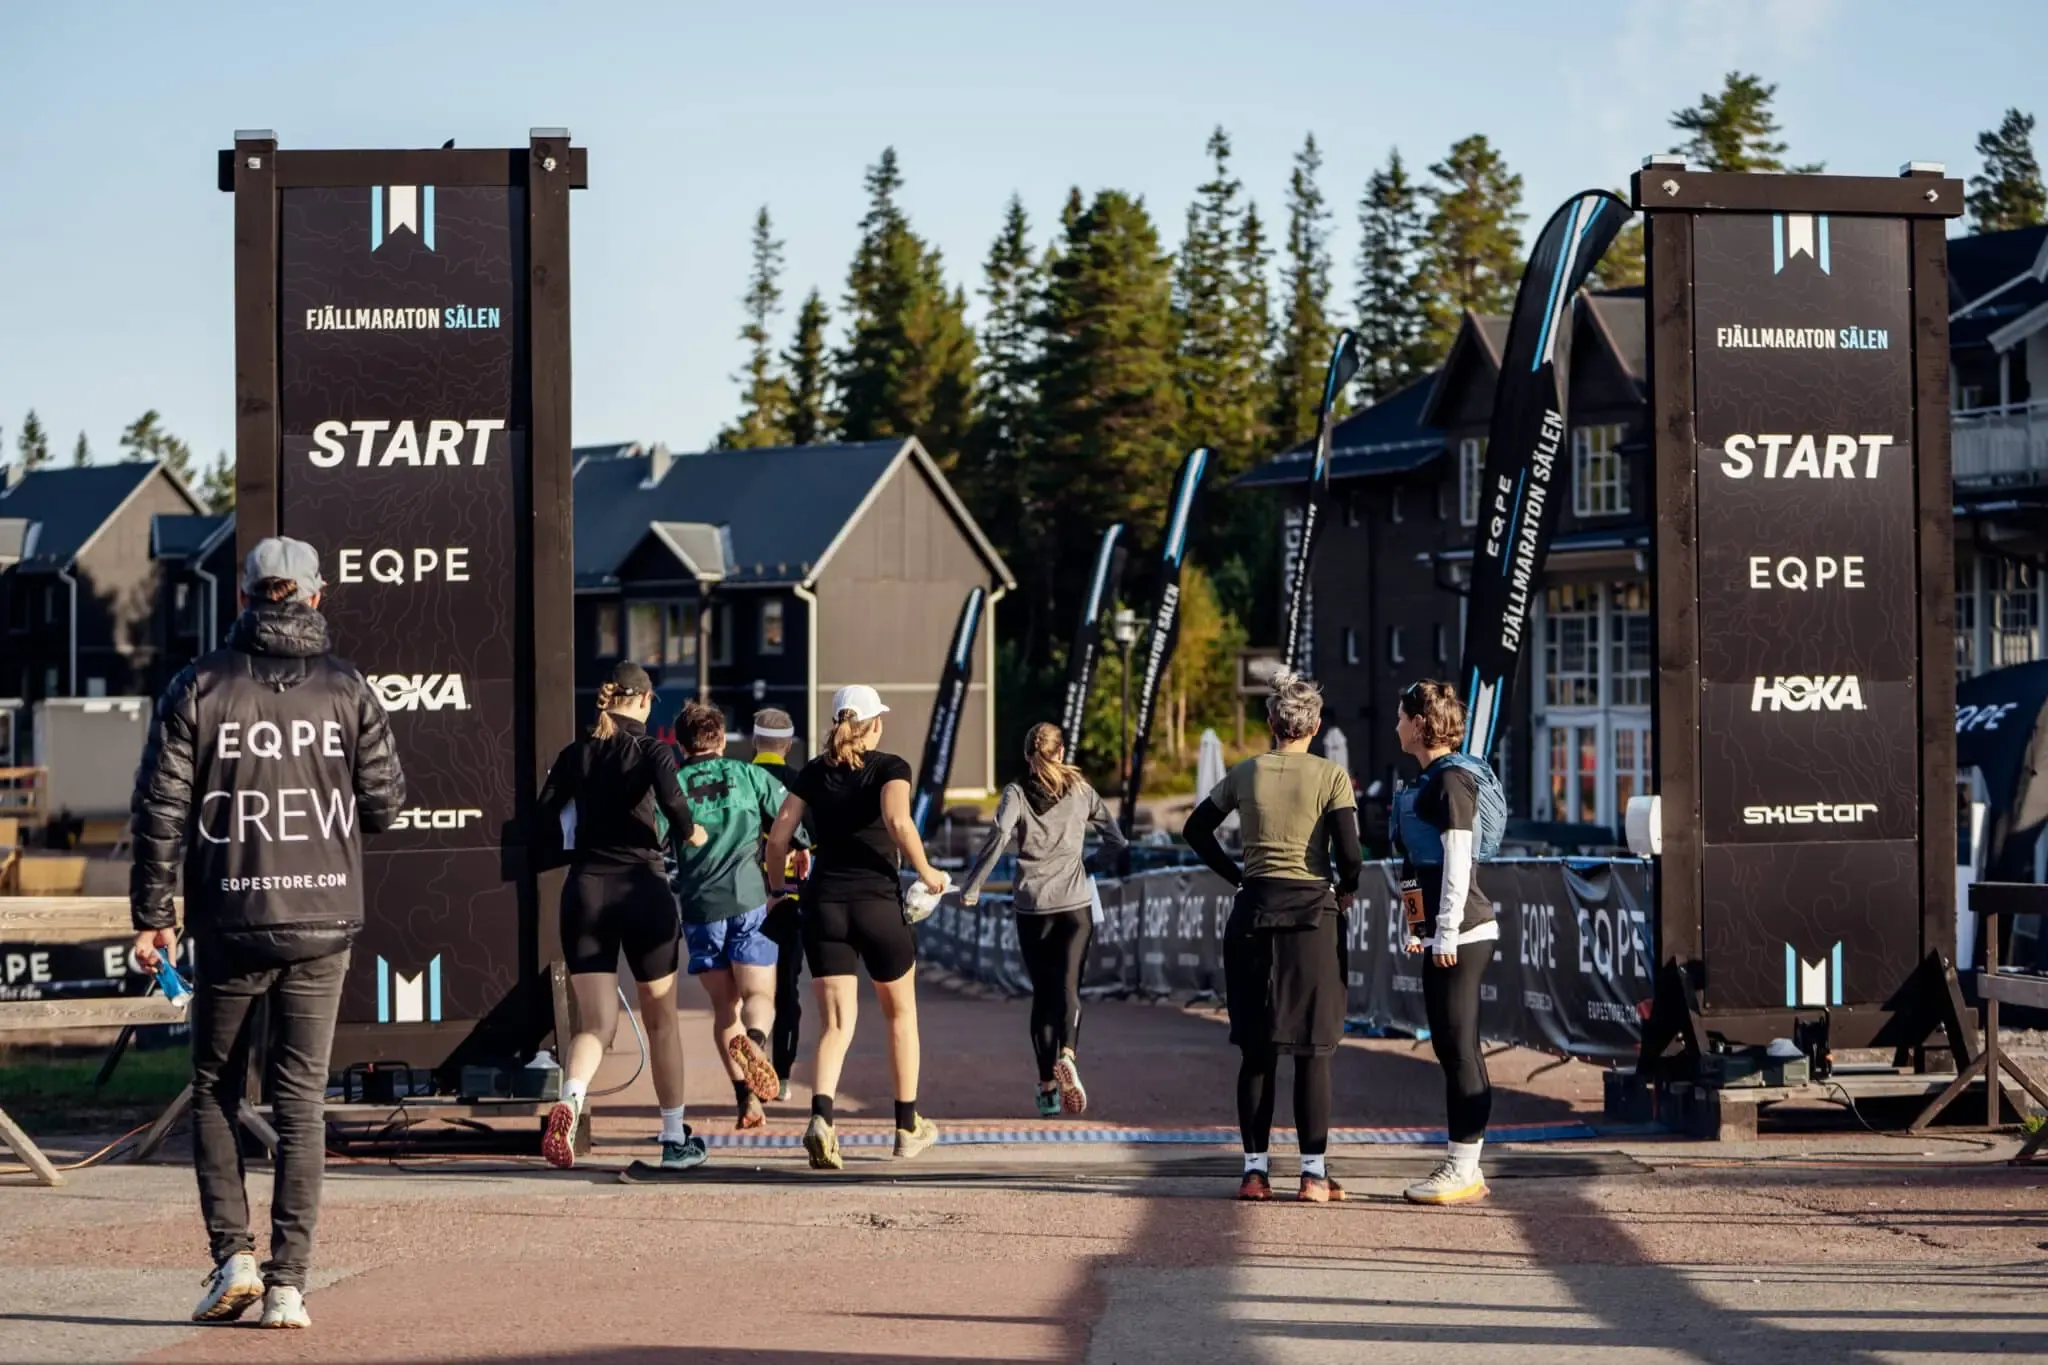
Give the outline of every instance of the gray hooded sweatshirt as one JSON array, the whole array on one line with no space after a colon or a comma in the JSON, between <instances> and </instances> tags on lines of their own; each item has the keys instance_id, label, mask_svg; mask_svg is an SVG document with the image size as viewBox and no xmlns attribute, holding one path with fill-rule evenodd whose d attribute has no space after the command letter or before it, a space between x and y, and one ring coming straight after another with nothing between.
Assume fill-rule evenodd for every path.
<instances>
[{"instance_id":1,"label":"gray hooded sweatshirt","mask_svg":"<svg viewBox=\"0 0 2048 1365\"><path fill-rule=\"evenodd\" d=\"M1028 777L1003 789L991 828L962 890L978 893L1014 835L1018 850L1012 907L1020 914L1063 912L1090 908L1092 898L1088 870L1082 862L1087 829L1094 827L1102 837L1102 861L1111 862L1128 843L1098 794L1087 783L1078 781L1056 800L1040 784Z\"/></svg>"}]
</instances>

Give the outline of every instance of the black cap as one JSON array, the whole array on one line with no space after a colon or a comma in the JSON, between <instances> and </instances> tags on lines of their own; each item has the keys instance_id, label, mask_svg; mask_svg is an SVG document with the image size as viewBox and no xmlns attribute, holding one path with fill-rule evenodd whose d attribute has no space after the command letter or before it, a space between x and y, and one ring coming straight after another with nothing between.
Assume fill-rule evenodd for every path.
<instances>
[{"instance_id":1,"label":"black cap","mask_svg":"<svg viewBox=\"0 0 2048 1365\"><path fill-rule=\"evenodd\" d=\"M609 679L617 695L639 695L652 693L654 689L650 676L640 664L631 660L621 660L610 672Z\"/></svg>"}]
</instances>

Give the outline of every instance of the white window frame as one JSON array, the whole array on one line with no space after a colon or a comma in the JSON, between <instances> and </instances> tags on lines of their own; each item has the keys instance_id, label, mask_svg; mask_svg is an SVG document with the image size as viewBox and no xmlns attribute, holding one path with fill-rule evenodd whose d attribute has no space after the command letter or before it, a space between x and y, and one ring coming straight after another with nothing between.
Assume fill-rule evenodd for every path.
<instances>
[{"instance_id":1,"label":"white window frame","mask_svg":"<svg viewBox=\"0 0 2048 1365\"><path fill-rule=\"evenodd\" d=\"M1625 434L1624 425L1609 423L1577 427L1572 432L1574 514L1580 517L1624 515L1631 511L1627 460L1619 453Z\"/></svg>"},{"instance_id":2,"label":"white window frame","mask_svg":"<svg viewBox=\"0 0 2048 1365\"><path fill-rule=\"evenodd\" d=\"M602 659L614 659L620 657L624 647L623 610L621 603L614 601L596 603L594 621L594 644L595 656Z\"/></svg>"},{"instance_id":3,"label":"white window frame","mask_svg":"<svg viewBox=\"0 0 2048 1365\"><path fill-rule=\"evenodd\" d=\"M787 642L787 615L785 603L778 597L768 597L759 604L758 617L758 651L762 656L775 657L785 654ZM770 628L771 616L774 624L774 642L770 644Z\"/></svg>"},{"instance_id":4,"label":"white window frame","mask_svg":"<svg viewBox=\"0 0 2048 1365\"><path fill-rule=\"evenodd\" d=\"M1487 437L1464 437L1459 444L1459 525L1466 527L1474 526L1478 523L1485 455L1488 442Z\"/></svg>"},{"instance_id":5,"label":"white window frame","mask_svg":"<svg viewBox=\"0 0 2048 1365\"><path fill-rule=\"evenodd\" d=\"M1390 626L1388 636L1388 655L1390 664L1398 665L1406 663L1404 627L1398 626Z\"/></svg>"},{"instance_id":6,"label":"white window frame","mask_svg":"<svg viewBox=\"0 0 2048 1365\"><path fill-rule=\"evenodd\" d=\"M1345 661L1347 665L1355 666L1360 663L1357 635L1355 630L1349 626L1342 629L1342 638Z\"/></svg>"},{"instance_id":7,"label":"white window frame","mask_svg":"<svg viewBox=\"0 0 2048 1365\"><path fill-rule=\"evenodd\" d=\"M1981 607L1977 614L1984 632L1983 669L1987 671L2042 658L2043 649L2042 567L2030 561L2000 556L1980 561Z\"/></svg>"},{"instance_id":8,"label":"white window frame","mask_svg":"<svg viewBox=\"0 0 2048 1365\"><path fill-rule=\"evenodd\" d=\"M1617 684L1615 584L1604 582L1593 587L1598 636L1589 651L1594 665L1593 703L1550 704L1548 592L1538 597L1531 614L1535 638L1543 643L1532 693L1532 762L1529 777L1530 810L1540 819L1577 823L1577 810L1559 810L1552 799L1552 745L1555 734L1568 734L1566 758L1576 778L1581 730L1591 730L1594 749L1594 823L1619 833L1626 813L1617 788L1617 735L1631 731L1621 747L1634 747L1634 762L1629 772L1639 780L1632 794L1646 794L1653 777L1650 705L1616 703Z\"/></svg>"}]
</instances>

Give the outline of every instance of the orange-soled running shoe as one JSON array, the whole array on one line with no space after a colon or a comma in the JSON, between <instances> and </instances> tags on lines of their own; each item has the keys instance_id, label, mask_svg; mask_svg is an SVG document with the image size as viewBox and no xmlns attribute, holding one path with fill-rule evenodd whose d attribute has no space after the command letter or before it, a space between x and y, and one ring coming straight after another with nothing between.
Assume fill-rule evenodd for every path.
<instances>
[{"instance_id":1,"label":"orange-soled running shoe","mask_svg":"<svg viewBox=\"0 0 2048 1365\"><path fill-rule=\"evenodd\" d=\"M1243 1176L1236 1197L1239 1201L1252 1202L1265 1202L1271 1199L1271 1188L1269 1176L1266 1172L1257 1170L1247 1170Z\"/></svg>"}]
</instances>

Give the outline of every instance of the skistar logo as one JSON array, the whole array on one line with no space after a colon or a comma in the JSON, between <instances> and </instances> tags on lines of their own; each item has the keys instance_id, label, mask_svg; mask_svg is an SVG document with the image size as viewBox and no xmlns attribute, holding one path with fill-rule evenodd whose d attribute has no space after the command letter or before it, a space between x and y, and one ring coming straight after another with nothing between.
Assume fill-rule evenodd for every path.
<instances>
[{"instance_id":1,"label":"skistar logo","mask_svg":"<svg viewBox=\"0 0 2048 1365\"><path fill-rule=\"evenodd\" d=\"M1857 675L1799 676L1755 677L1751 709L1754 713L1764 711L1866 710Z\"/></svg>"},{"instance_id":2,"label":"skistar logo","mask_svg":"<svg viewBox=\"0 0 2048 1365\"><path fill-rule=\"evenodd\" d=\"M367 676L366 680L386 712L436 711L447 710L466 711L471 709L462 676L458 674L385 674Z\"/></svg>"},{"instance_id":3,"label":"skistar logo","mask_svg":"<svg viewBox=\"0 0 2048 1365\"><path fill-rule=\"evenodd\" d=\"M434 810L419 808L408 808L400 813L391 826L392 830L461 830L474 821L481 821L484 817L480 809L446 809Z\"/></svg>"},{"instance_id":4,"label":"skistar logo","mask_svg":"<svg viewBox=\"0 0 2048 1365\"><path fill-rule=\"evenodd\" d=\"M1788 825L1823 824L1861 824L1876 814L1878 807L1873 803L1838 803L1819 802L1782 805L1746 805L1742 811L1744 823L1750 825L1784 824Z\"/></svg>"}]
</instances>

